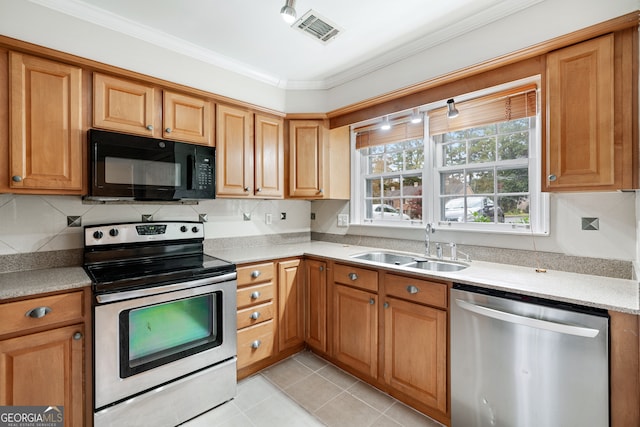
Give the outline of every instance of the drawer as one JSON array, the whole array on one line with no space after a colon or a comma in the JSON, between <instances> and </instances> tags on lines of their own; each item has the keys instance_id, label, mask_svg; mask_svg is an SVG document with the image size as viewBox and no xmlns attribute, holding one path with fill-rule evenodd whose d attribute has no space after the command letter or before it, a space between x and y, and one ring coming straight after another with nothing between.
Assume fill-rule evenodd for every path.
<instances>
[{"instance_id":1,"label":"drawer","mask_svg":"<svg viewBox=\"0 0 640 427\"><path fill-rule=\"evenodd\" d=\"M275 276L275 267L273 262L267 262L269 263L254 264L237 267L237 281L239 287L250 285L254 283L260 283L272 280Z\"/></svg>"},{"instance_id":2,"label":"drawer","mask_svg":"<svg viewBox=\"0 0 640 427\"><path fill-rule=\"evenodd\" d=\"M275 291L275 284L272 282L256 285L240 288L237 291L237 307L241 308L249 305L263 303L274 299Z\"/></svg>"},{"instance_id":3,"label":"drawer","mask_svg":"<svg viewBox=\"0 0 640 427\"><path fill-rule=\"evenodd\" d=\"M237 337L237 368L240 369L266 358L272 356L275 346L275 338L274 319L269 321L245 328L239 331Z\"/></svg>"},{"instance_id":4,"label":"drawer","mask_svg":"<svg viewBox=\"0 0 640 427\"><path fill-rule=\"evenodd\" d=\"M2 304L0 306L0 335L47 326L58 324L63 322L78 321L82 322L84 313L83 300L83 292L72 292L63 294L34 298ZM40 313L30 311L34 309L42 309ZM35 316L41 315L41 317L31 317L26 313L31 313Z\"/></svg>"},{"instance_id":5,"label":"drawer","mask_svg":"<svg viewBox=\"0 0 640 427\"><path fill-rule=\"evenodd\" d=\"M398 275L390 274L386 274L384 281L386 295L394 296L405 300L445 308L447 308L447 292L448 288L446 284L440 283Z\"/></svg>"},{"instance_id":6,"label":"drawer","mask_svg":"<svg viewBox=\"0 0 640 427\"><path fill-rule=\"evenodd\" d=\"M274 304L272 300L268 302L263 304L252 306L238 310L237 315L237 329L241 329L252 325L264 322L274 318Z\"/></svg>"},{"instance_id":7,"label":"drawer","mask_svg":"<svg viewBox=\"0 0 640 427\"><path fill-rule=\"evenodd\" d=\"M374 292L378 292L378 273L375 271L347 265L335 264L334 269L334 274L333 278L334 282L367 290Z\"/></svg>"}]
</instances>

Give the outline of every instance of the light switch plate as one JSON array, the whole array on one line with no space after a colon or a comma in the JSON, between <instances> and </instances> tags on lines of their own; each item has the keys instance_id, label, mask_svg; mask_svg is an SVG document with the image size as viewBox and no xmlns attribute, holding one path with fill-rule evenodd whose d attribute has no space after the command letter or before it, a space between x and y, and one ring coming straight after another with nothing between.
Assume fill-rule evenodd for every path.
<instances>
[{"instance_id":1,"label":"light switch plate","mask_svg":"<svg viewBox=\"0 0 640 427\"><path fill-rule=\"evenodd\" d=\"M340 227L348 227L349 223L349 215L347 214L339 214L338 217L338 221L337 226Z\"/></svg>"},{"instance_id":2,"label":"light switch plate","mask_svg":"<svg viewBox=\"0 0 640 427\"><path fill-rule=\"evenodd\" d=\"M243 220L246 221L250 221L251 219L251 213L249 212L245 212L247 213L243 213Z\"/></svg>"},{"instance_id":3,"label":"light switch plate","mask_svg":"<svg viewBox=\"0 0 640 427\"><path fill-rule=\"evenodd\" d=\"M583 217L581 218L582 222L582 230L586 231L590 231L599 230L599 218L595 217Z\"/></svg>"}]
</instances>

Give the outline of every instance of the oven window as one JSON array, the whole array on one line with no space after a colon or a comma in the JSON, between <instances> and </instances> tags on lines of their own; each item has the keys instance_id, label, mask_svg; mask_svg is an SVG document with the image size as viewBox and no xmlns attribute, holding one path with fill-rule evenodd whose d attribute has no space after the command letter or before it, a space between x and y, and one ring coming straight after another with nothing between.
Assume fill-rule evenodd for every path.
<instances>
[{"instance_id":1,"label":"oven window","mask_svg":"<svg viewBox=\"0 0 640 427\"><path fill-rule=\"evenodd\" d=\"M181 164L176 162L166 162L114 157L105 157L105 183L114 184L137 185L172 187L180 187L181 183Z\"/></svg>"},{"instance_id":2,"label":"oven window","mask_svg":"<svg viewBox=\"0 0 640 427\"><path fill-rule=\"evenodd\" d=\"M172 301L164 303L127 310L120 313L121 377L124 378L217 346L222 343L221 305L222 301L221 290L211 294Z\"/></svg>"}]
</instances>

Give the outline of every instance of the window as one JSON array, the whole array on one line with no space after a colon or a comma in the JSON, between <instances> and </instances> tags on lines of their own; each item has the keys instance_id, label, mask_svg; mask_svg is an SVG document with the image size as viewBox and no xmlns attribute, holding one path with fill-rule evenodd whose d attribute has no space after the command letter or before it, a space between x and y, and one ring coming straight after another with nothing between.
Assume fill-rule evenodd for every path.
<instances>
[{"instance_id":1,"label":"window","mask_svg":"<svg viewBox=\"0 0 640 427\"><path fill-rule=\"evenodd\" d=\"M539 116L537 109L537 88L535 83L488 92L455 105L460 113L456 118L448 119L446 107L427 109L425 123L414 124L409 122L407 113L392 116L393 129L386 131L379 130L375 124L355 129L354 182L352 201L352 217L359 223L398 226L421 226L426 222L434 222L453 230L547 233L547 197L539 192L539 157L540 145Z\"/></svg>"}]
</instances>

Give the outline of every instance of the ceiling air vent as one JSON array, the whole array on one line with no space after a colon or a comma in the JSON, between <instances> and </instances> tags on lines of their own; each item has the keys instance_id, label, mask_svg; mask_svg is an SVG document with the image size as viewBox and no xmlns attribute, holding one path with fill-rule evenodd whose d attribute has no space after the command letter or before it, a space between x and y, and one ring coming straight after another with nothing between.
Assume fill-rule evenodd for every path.
<instances>
[{"instance_id":1,"label":"ceiling air vent","mask_svg":"<svg viewBox=\"0 0 640 427\"><path fill-rule=\"evenodd\" d=\"M326 18L322 17L316 12L312 10L310 10L302 16L293 26L298 30L325 44L333 39L342 31L336 24L329 22Z\"/></svg>"}]
</instances>

